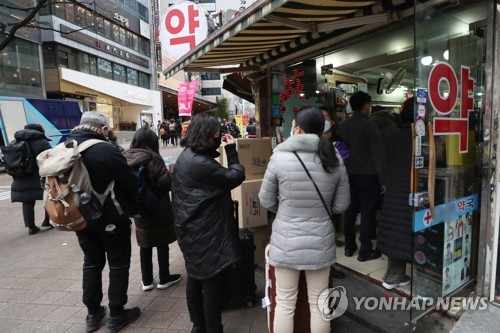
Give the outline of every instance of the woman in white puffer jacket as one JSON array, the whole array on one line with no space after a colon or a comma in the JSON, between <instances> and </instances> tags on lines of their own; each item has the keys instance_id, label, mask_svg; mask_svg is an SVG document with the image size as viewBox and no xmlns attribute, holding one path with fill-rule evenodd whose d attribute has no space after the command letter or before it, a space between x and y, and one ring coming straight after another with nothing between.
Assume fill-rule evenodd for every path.
<instances>
[{"instance_id":1,"label":"woman in white puffer jacket","mask_svg":"<svg viewBox=\"0 0 500 333\"><path fill-rule=\"evenodd\" d=\"M293 332L293 319L298 290L299 271L304 270L306 275L311 316L311 332L330 332L330 322L323 319L316 302L321 292L328 288L328 280L331 266L336 260L335 233L330 215L344 212L350 204L350 195L348 177L342 160L330 142L322 136L324 127L324 118L321 111L311 106L298 111L292 124L291 136L275 148L266 171L259 195L260 203L270 211L277 212L272 227L272 234L269 255L269 263L275 267L276 283L276 310L274 320L274 332ZM294 152L300 157L318 188L330 212L327 211L312 181Z\"/></svg>"}]
</instances>

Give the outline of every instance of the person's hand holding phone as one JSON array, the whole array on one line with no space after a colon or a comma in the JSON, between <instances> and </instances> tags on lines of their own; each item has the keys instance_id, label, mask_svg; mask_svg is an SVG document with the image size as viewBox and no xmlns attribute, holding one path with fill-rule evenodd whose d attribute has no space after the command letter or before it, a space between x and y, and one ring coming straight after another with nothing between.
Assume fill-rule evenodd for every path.
<instances>
[{"instance_id":1,"label":"person's hand holding phone","mask_svg":"<svg viewBox=\"0 0 500 333\"><path fill-rule=\"evenodd\" d=\"M230 134L224 134L222 140L222 141L227 143L228 144L234 144L235 142L235 138Z\"/></svg>"}]
</instances>

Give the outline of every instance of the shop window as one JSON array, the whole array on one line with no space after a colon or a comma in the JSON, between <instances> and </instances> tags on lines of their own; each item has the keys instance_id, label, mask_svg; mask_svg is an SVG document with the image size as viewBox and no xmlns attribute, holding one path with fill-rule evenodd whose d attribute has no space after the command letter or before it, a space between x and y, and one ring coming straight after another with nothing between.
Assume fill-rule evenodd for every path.
<instances>
[{"instance_id":1,"label":"shop window","mask_svg":"<svg viewBox=\"0 0 500 333\"><path fill-rule=\"evenodd\" d=\"M220 73L205 73L201 74L201 79L204 80L220 80Z\"/></svg>"},{"instance_id":2,"label":"shop window","mask_svg":"<svg viewBox=\"0 0 500 333\"><path fill-rule=\"evenodd\" d=\"M118 25L114 24L112 24L112 40L118 43L120 42L120 33Z\"/></svg>"},{"instance_id":3,"label":"shop window","mask_svg":"<svg viewBox=\"0 0 500 333\"><path fill-rule=\"evenodd\" d=\"M109 79L112 79L113 75L112 70L112 63L109 61L99 58L98 57L97 64L98 72L98 76Z\"/></svg>"},{"instance_id":4,"label":"shop window","mask_svg":"<svg viewBox=\"0 0 500 333\"><path fill-rule=\"evenodd\" d=\"M209 96L220 95L221 93L221 88L202 88L201 90L201 94L205 96Z\"/></svg>"},{"instance_id":5,"label":"shop window","mask_svg":"<svg viewBox=\"0 0 500 333\"><path fill-rule=\"evenodd\" d=\"M105 32L104 25L104 19L101 17L96 17L95 20L95 31L100 35L104 36Z\"/></svg>"},{"instance_id":6,"label":"shop window","mask_svg":"<svg viewBox=\"0 0 500 333\"><path fill-rule=\"evenodd\" d=\"M123 28L121 28L119 29L120 33L120 38L119 43L124 46L128 45L126 43L126 30Z\"/></svg>"},{"instance_id":7,"label":"shop window","mask_svg":"<svg viewBox=\"0 0 500 333\"><path fill-rule=\"evenodd\" d=\"M113 64L113 80L120 82L126 83L126 71L124 66L116 64Z\"/></svg>"},{"instance_id":8,"label":"shop window","mask_svg":"<svg viewBox=\"0 0 500 333\"><path fill-rule=\"evenodd\" d=\"M89 55L89 74L98 76L97 75L97 57Z\"/></svg>"},{"instance_id":9,"label":"shop window","mask_svg":"<svg viewBox=\"0 0 500 333\"><path fill-rule=\"evenodd\" d=\"M126 33L126 45L127 47L132 49L133 47L133 45L134 41L133 43L134 34L132 32L128 31Z\"/></svg>"},{"instance_id":10,"label":"shop window","mask_svg":"<svg viewBox=\"0 0 500 333\"><path fill-rule=\"evenodd\" d=\"M65 12L63 13L61 13L61 18L65 18L67 20L66 21L74 23L75 21L75 7L77 7L73 4L64 2L60 4L61 12Z\"/></svg>"},{"instance_id":11,"label":"shop window","mask_svg":"<svg viewBox=\"0 0 500 333\"><path fill-rule=\"evenodd\" d=\"M112 25L110 21L104 19L103 21L104 23L104 36L108 39L112 40L113 38L113 36Z\"/></svg>"},{"instance_id":12,"label":"shop window","mask_svg":"<svg viewBox=\"0 0 500 333\"><path fill-rule=\"evenodd\" d=\"M137 35L133 35L132 48L134 50L138 52L139 50L139 37Z\"/></svg>"},{"instance_id":13,"label":"shop window","mask_svg":"<svg viewBox=\"0 0 500 333\"><path fill-rule=\"evenodd\" d=\"M53 68L57 67L57 63L55 53L55 48L56 48L54 44L43 44L42 48L43 56L43 64L44 68Z\"/></svg>"},{"instance_id":14,"label":"shop window","mask_svg":"<svg viewBox=\"0 0 500 333\"><path fill-rule=\"evenodd\" d=\"M78 64L79 70L80 72L90 74L90 64L89 55L85 53L79 53L78 58Z\"/></svg>"},{"instance_id":15,"label":"shop window","mask_svg":"<svg viewBox=\"0 0 500 333\"><path fill-rule=\"evenodd\" d=\"M140 46L139 52L144 55L148 56L152 55L150 53L150 45L148 40L141 37Z\"/></svg>"},{"instance_id":16,"label":"shop window","mask_svg":"<svg viewBox=\"0 0 500 333\"><path fill-rule=\"evenodd\" d=\"M78 70L78 64L77 51L72 50L72 51L68 53L68 68L74 70Z\"/></svg>"},{"instance_id":17,"label":"shop window","mask_svg":"<svg viewBox=\"0 0 500 333\"><path fill-rule=\"evenodd\" d=\"M137 1L135 0L125 0L125 5L130 8L135 12L137 12Z\"/></svg>"},{"instance_id":18,"label":"shop window","mask_svg":"<svg viewBox=\"0 0 500 333\"><path fill-rule=\"evenodd\" d=\"M138 12L139 16L144 22L149 23L149 17L148 8L140 3L138 3Z\"/></svg>"},{"instance_id":19,"label":"shop window","mask_svg":"<svg viewBox=\"0 0 500 333\"><path fill-rule=\"evenodd\" d=\"M80 27L86 28L87 27L86 20L86 11L84 8L80 7L76 7L75 13L76 12L75 16L75 20L74 23Z\"/></svg>"},{"instance_id":20,"label":"shop window","mask_svg":"<svg viewBox=\"0 0 500 333\"><path fill-rule=\"evenodd\" d=\"M62 50L58 50L57 55L58 53L58 65L62 67L68 68L69 67L68 60L68 52L66 52Z\"/></svg>"},{"instance_id":21,"label":"shop window","mask_svg":"<svg viewBox=\"0 0 500 333\"><path fill-rule=\"evenodd\" d=\"M67 5L63 3L60 2L62 2L61 0L57 0L53 5L53 14L58 17L64 19L66 19L66 15Z\"/></svg>"},{"instance_id":22,"label":"shop window","mask_svg":"<svg viewBox=\"0 0 500 333\"><path fill-rule=\"evenodd\" d=\"M127 83L131 85L138 86L138 71L133 69L128 68L127 71Z\"/></svg>"},{"instance_id":23,"label":"shop window","mask_svg":"<svg viewBox=\"0 0 500 333\"><path fill-rule=\"evenodd\" d=\"M94 15L90 10L86 11L86 17L87 29L91 31L95 31L95 28Z\"/></svg>"},{"instance_id":24,"label":"shop window","mask_svg":"<svg viewBox=\"0 0 500 333\"><path fill-rule=\"evenodd\" d=\"M148 89L150 88L149 81L149 75L145 73L139 72L139 86L143 88Z\"/></svg>"}]
</instances>

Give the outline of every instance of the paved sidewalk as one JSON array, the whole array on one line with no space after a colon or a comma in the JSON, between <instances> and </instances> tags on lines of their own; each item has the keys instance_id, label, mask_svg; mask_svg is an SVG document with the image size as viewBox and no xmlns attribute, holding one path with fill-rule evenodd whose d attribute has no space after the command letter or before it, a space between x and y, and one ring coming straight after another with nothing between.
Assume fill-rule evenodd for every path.
<instances>
[{"instance_id":1,"label":"paved sidewalk","mask_svg":"<svg viewBox=\"0 0 500 333\"><path fill-rule=\"evenodd\" d=\"M482 311L476 310L469 310L464 313L451 331L451 333L468 333L472 332L477 333L491 333L498 332L499 330L500 307L493 305L489 303L487 309Z\"/></svg>"}]
</instances>

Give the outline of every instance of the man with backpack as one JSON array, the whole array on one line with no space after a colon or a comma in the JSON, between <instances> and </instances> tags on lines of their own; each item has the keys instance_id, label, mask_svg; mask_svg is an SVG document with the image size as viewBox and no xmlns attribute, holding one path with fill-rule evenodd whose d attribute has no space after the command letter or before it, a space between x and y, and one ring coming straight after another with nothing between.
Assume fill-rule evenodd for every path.
<instances>
[{"instance_id":1,"label":"man with backpack","mask_svg":"<svg viewBox=\"0 0 500 333\"><path fill-rule=\"evenodd\" d=\"M35 225L35 201L43 199L43 190L41 186L39 172L36 162L36 156L43 151L51 148L42 126L38 124L26 124L23 130L17 131L14 135L15 141L2 149L6 163L6 169L9 174L13 176L13 182L11 188L11 202L22 202L22 210L25 227L29 228L29 235L37 234L41 229ZM45 217L41 227L51 228L49 217L45 210Z\"/></svg>"},{"instance_id":2,"label":"man with backpack","mask_svg":"<svg viewBox=\"0 0 500 333\"><path fill-rule=\"evenodd\" d=\"M105 115L98 112L89 112L83 112L79 127L75 127L68 138L77 141L79 145L88 140L93 139L103 140L104 142L90 146L81 153L84 164L88 172L93 189L100 194L104 193L112 181L114 181L113 193L122 210L121 214L109 194L104 202L101 217L92 223L88 223L86 228L76 233L80 246L84 253L83 276L83 302L89 311L86 320L86 332L93 332L98 330L101 322L106 314L106 308L100 304L103 298L102 285L102 271L106 263L107 257L109 268L109 285L108 294L110 314L108 319L106 332L111 333L117 332L140 316L140 310L137 306L126 310L124 307L127 302L127 294L131 253L131 226L129 206L135 199L137 188L137 182L133 171L120 151L106 140L109 126L109 122Z\"/></svg>"}]
</instances>

